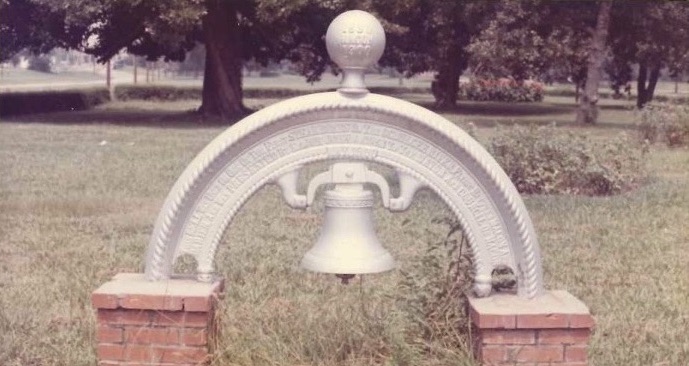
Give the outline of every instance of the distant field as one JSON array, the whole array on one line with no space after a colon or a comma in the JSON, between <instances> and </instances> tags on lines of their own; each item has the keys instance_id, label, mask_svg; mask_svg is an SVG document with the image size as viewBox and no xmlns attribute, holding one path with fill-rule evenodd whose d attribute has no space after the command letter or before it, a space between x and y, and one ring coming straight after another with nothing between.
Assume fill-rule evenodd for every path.
<instances>
[{"instance_id":1,"label":"distant field","mask_svg":"<svg viewBox=\"0 0 689 366\"><path fill-rule=\"evenodd\" d=\"M192 157L223 129L199 125L191 111L199 105L197 100L168 103L132 102L109 103L89 111L25 116L0 123L0 249L0 365L95 365L94 315L89 298L91 292L118 271L141 271L145 250L155 217L170 187ZM419 314L409 305L425 296L431 279L444 275L427 264L439 253L427 250L444 239L448 228L431 220L448 215L446 207L431 192L421 192L408 212L393 215L379 207L374 211L380 239L400 263L400 269L386 274L370 276L344 287L330 276L305 273L296 266L316 237L322 217L322 204L307 212L288 209L275 187L266 187L253 196L226 232L217 257L217 268L229 283L221 318L224 332L213 365L473 365L462 342L466 327L457 330L457 340L425 340L415 319ZM652 147L648 157L649 179L640 189L613 197L529 196L525 198L541 241L547 288L568 290L590 306L597 323L589 352L592 366L686 366L689 358L689 150ZM540 104L464 103L442 114L462 127L474 122L479 138L485 141L496 133L495 125L557 122L563 129L605 138L634 131L634 114L625 101L607 101L603 103L600 127L572 127L574 105L569 98L553 97ZM274 100L248 100L250 106L270 105ZM428 105L429 96L413 95L411 100Z\"/></svg>"}]
</instances>

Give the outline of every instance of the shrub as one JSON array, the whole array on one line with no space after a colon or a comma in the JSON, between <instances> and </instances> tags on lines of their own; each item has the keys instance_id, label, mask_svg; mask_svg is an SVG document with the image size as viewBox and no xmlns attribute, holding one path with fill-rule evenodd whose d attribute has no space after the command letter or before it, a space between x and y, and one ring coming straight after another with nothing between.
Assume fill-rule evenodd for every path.
<instances>
[{"instance_id":1,"label":"shrub","mask_svg":"<svg viewBox=\"0 0 689 366\"><path fill-rule=\"evenodd\" d=\"M33 56L29 58L28 70L30 70L47 73L51 73L51 64L52 64L51 60L48 56L44 55L40 55L36 56Z\"/></svg>"},{"instance_id":2,"label":"shrub","mask_svg":"<svg viewBox=\"0 0 689 366\"><path fill-rule=\"evenodd\" d=\"M189 99L201 99L201 89L197 87L185 87L163 86L157 85L153 86L145 85L126 85L122 86L116 86L114 92L116 100L140 100L163 101L171 101Z\"/></svg>"},{"instance_id":3,"label":"shrub","mask_svg":"<svg viewBox=\"0 0 689 366\"><path fill-rule=\"evenodd\" d=\"M689 106L685 105L671 104L655 104L645 106L638 114L640 138L644 141L651 143L662 142L671 147L685 146L689 145Z\"/></svg>"},{"instance_id":4,"label":"shrub","mask_svg":"<svg viewBox=\"0 0 689 366\"><path fill-rule=\"evenodd\" d=\"M172 101L188 99L201 99L203 90L199 87L179 87L159 85L121 85L115 87L115 95L118 100L140 100L163 101ZM328 91L326 90L292 89L284 88L244 88L243 93L244 98L267 99L282 99L320 92ZM388 94L428 93L429 88L409 87L374 87L370 89L373 93Z\"/></svg>"},{"instance_id":5,"label":"shrub","mask_svg":"<svg viewBox=\"0 0 689 366\"><path fill-rule=\"evenodd\" d=\"M470 82L461 84L459 92L460 98L475 101L489 101L512 102L538 102L543 100L544 90L542 84L534 82L530 83L519 83L511 79L500 79L496 80L486 79L472 79Z\"/></svg>"},{"instance_id":6,"label":"shrub","mask_svg":"<svg viewBox=\"0 0 689 366\"><path fill-rule=\"evenodd\" d=\"M0 117L4 117L16 115L62 111L84 110L106 102L110 100L110 95L107 89L103 88L97 88L93 89L32 92L22 92L0 93Z\"/></svg>"},{"instance_id":7,"label":"shrub","mask_svg":"<svg viewBox=\"0 0 689 366\"><path fill-rule=\"evenodd\" d=\"M515 126L505 130L492 140L489 146L490 151L515 185L519 192L530 194L563 194L612 195L633 188L643 177L643 150L623 136L603 141L594 141L585 135L559 132L554 126L536 127L527 127Z\"/></svg>"}]
</instances>

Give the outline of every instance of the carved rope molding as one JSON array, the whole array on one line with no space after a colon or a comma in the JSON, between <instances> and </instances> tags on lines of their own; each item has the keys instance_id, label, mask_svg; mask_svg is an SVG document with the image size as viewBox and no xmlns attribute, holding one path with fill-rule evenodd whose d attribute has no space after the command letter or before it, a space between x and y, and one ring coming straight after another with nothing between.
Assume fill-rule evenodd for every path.
<instances>
[{"instance_id":1,"label":"carved rope molding","mask_svg":"<svg viewBox=\"0 0 689 366\"><path fill-rule=\"evenodd\" d=\"M489 295L492 270L499 265L507 265L516 272L519 296L531 298L543 293L540 250L532 223L522 199L505 173L481 145L462 130L441 116L409 102L370 93L357 99L334 92L309 95L281 102L254 113L226 130L204 148L188 166L172 188L159 214L149 243L145 273L149 280L165 279L171 277L173 264L180 255L189 254L196 259L199 280L211 279L215 254L225 228L248 198L259 189L299 165L330 159L352 159L376 162L388 165L413 176L438 194L460 221L470 245L475 269L475 291L482 296Z\"/></svg>"}]
</instances>

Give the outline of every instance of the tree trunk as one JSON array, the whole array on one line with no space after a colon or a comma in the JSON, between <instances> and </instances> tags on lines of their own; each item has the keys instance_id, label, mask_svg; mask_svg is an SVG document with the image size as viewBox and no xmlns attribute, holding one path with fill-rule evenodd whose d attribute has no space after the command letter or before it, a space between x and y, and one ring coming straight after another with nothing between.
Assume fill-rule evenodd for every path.
<instances>
[{"instance_id":1,"label":"tree trunk","mask_svg":"<svg viewBox=\"0 0 689 366\"><path fill-rule=\"evenodd\" d=\"M590 52L588 57L587 74L584 88L584 92L581 98L576 120L580 124L592 124L596 123L598 111L597 107L598 95L598 90L600 82L602 65L604 60L612 4L611 0L607 0L600 3L597 19L596 29L591 40Z\"/></svg>"},{"instance_id":2,"label":"tree trunk","mask_svg":"<svg viewBox=\"0 0 689 366\"><path fill-rule=\"evenodd\" d=\"M640 62L639 67L637 79L637 108L641 109L644 106L646 97L646 83L648 74L647 66L645 62Z\"/></svg>"},{"instance_id":3,"label":"tree trunk","mask_svg":"<svg viewBox=\"0 0 689 366\"><path fill-rule=\"evenodd\" d=\"M658 63L652 67L649 77L649 83L646 89L646 103L653 101L655 91L660 74L661 67Z\"/></svg>"},{"instance_id":4,"label":"tree trunk","mask_svg":"<svg viewBox=\"0 0 689 366\"><path fill-rule=\"evenodd\" d=\"M655 90L660 74L661 65L657 64L650 67L650 74L649 71L649 67L646 62L641 62L639 65L639 70L637 80L637 108L641 109L649 102L653 99Z\"/></svg>"},{"instance_id":5,"label":"tree trunk","mask_svg":"<svg viewBox=\"0 0 689 366\"><path fill-rule=\"evenodd\" d=\"M441 68L436 75L431 87L436 103L436 108L447 108L456 106L459 89L459 79L462 73L462 70L457 62L449 62L446 66Z\"/></svg>"},{"instance_id":6,"label":"tree trunk","mask_svg":"<svg viewBox=\"0 0 689 366\"><path fill-rule=\"evenodd\" d=\"M206 2L208 11L202 21L206 51L206 56L202 96L202 104L199 110L204 116L220 116L224 121L233 122L246 115L249 111L243 104L241 67L242 63L240 37L236 10L232 1L218 0L209 0Z\"/></svg>"}]
</instances>

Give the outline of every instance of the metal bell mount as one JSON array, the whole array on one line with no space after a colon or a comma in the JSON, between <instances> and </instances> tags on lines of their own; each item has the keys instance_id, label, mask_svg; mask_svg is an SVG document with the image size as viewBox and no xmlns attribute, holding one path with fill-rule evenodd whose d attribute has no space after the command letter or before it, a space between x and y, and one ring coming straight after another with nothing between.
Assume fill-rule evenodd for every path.
<instances>
[{"instance_id":1,"label":"metal bell mount","mask_svg":"<svg viewBox=\"0 0 689 366\"><path fill-rule=\"evenodd\" d=\"M309 182L306 195L297 194L297 182L300 166L277 178L276 182L281 188L287 204L295 208L305 208L313 204L317 188L326 184L335 186L325 192L325 220L316 244L307 252L301 262L301 266L308 270L325 273L335 273L345 284L356 274L380 273L395 268L395 261L378 239L374 228L372 211L374 203L374 194L363 185L368 184L375 184L380 190L383 206L394 211L400 211L408 208L416 191L423 185L411 176L399 172L401 197L391 199L389 185L383 176L369 169L364 163L352 162L333 163L328 171L318 174Z\"/></svg>"}]
</instances>

